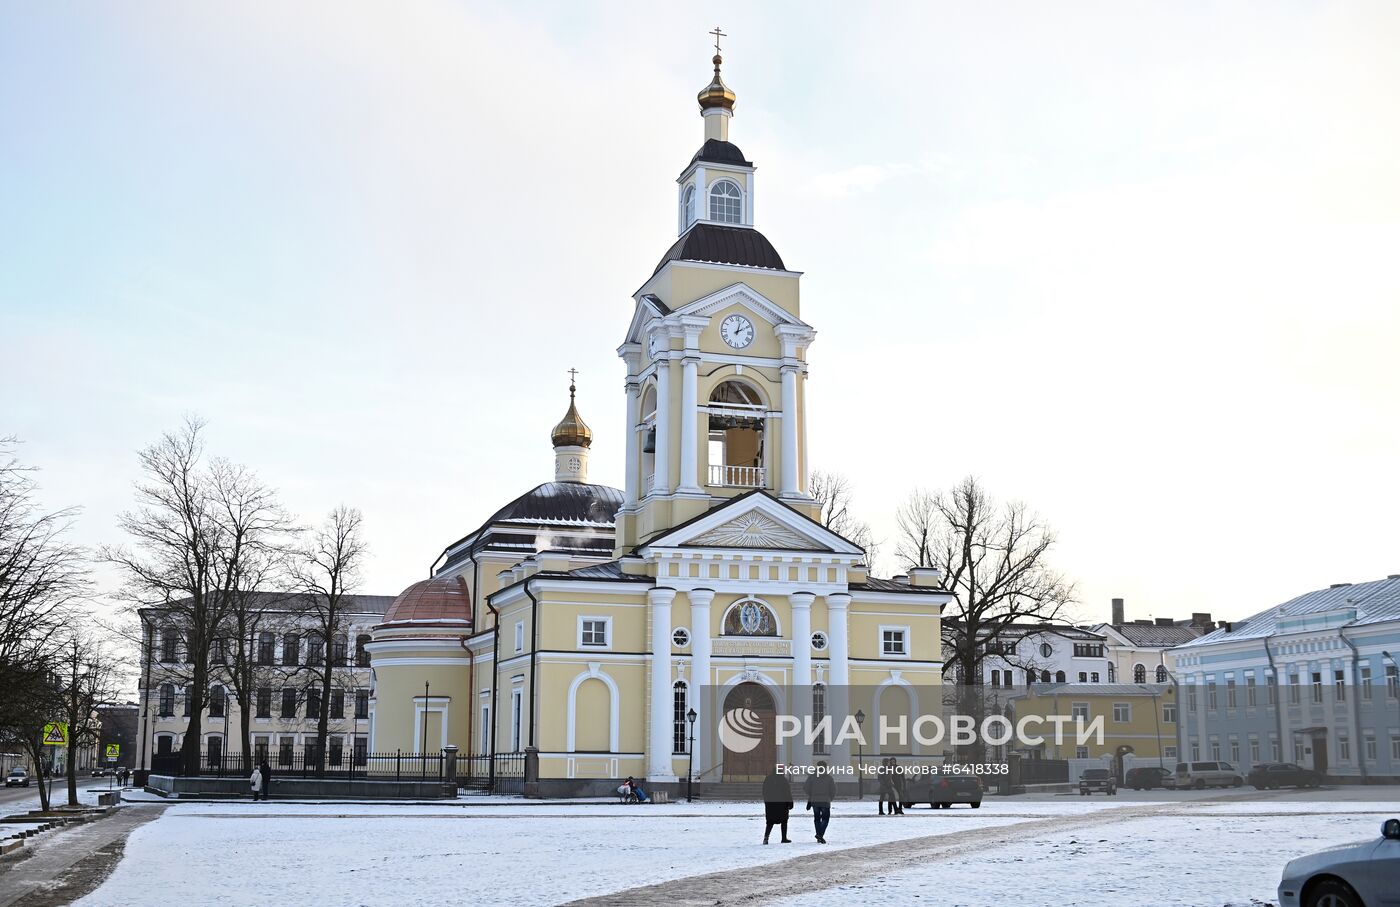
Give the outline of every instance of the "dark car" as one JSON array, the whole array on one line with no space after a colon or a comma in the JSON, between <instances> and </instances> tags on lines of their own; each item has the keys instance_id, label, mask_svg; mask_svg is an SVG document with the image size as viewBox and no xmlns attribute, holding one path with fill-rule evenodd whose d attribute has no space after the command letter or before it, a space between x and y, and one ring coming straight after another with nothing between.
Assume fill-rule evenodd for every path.
<instances>
[{"instance_id":1,"label":"dark car","mask_svg":"<svg viewBox=\"0 0 1400 907\"><path fill-rule=\"evenodd\" d=\"M952 803L966 803L973 808L980 808L984 790L982 782L977 776L956 774L907 776L903 782L901 801L904 808L911 808L916 802L928 802L932 808L951 808Z\"/></svg>"},{"instance_id":2,"label":"dark car","mask_svg":"<svg viewBox=\"0 0 1400 907\"><path fill-rule=\"evenodd\" d=\"M1246 781L1257 789L1275 789L1286 786L1302 788L1318 787L1322 784L1323 776L1318 772L1290 763L1271 763L1255 766L1249 773Z\"/></svg>"},{"instance_id":3,"label":"dark car","mask_svg":"<svg viewBox=\"0 0 1400 907\"><path fill-rule=\"evenodd\" d=\"M1108 769L1088 769L1082 772L1079 781L1079 790L1082 796L1089 796L1092 792L1101 791L1111 796L1117 795L1117 779Z\"/></svg>"},{"instance_id":4,"label":"dark car","mask_svg":"<svg viewBox=\"0 0 1400 907\"><path fill-rule=\"evenodd\" d=\"M1129 770L1125 776L1124 785L1136 790L1159 788L1173 788L1175 783L1173 773L1165 768L1155 767L1137 767Z\"/></svg>"}]
</instances>

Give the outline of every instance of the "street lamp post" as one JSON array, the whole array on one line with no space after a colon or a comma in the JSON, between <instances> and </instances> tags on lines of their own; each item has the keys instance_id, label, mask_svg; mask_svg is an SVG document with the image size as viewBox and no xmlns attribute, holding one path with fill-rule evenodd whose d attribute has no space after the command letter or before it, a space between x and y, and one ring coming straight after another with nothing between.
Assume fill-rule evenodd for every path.
<instances>
[{"instance_id":1,"label":"street lamp post","mask_svg":"<svg viewBox=\"0 0 1400 907\"><path fill-rule=\"evenodd\" d=\"M689 724L688 753L689 759L687 779L687 802L693 802L693 761L694 753L693 748L695 723L698 716L695 710L692 708L687 711L686 717Z\"/></svg>"},{"instance_id":2,"label":"street lamp post","mask_svg":"<svg viewBox=\"0 0 1400 907\"><path fill-rule=\"evenodd\" d=\"M858 733L858 752L857 773L858 799L863 799L863 733ZM858 728L861 728L866 717L864 711L858 709L854 717L857 722Z\"/></svg>"}]
</instances>

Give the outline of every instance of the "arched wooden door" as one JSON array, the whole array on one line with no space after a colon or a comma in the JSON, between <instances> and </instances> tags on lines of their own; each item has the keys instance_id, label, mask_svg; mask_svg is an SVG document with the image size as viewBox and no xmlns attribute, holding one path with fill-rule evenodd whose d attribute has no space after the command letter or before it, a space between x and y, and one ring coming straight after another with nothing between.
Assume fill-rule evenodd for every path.
<instances>
[{"instance_id":1,"label":"arched wooden door","mask_svg":"<svg viewBox=\"0 0 1400 907\"><path fill-rule=\"evenodd\" d=\"M755 713L762 728L761 738L753 749L743 753L736 752L725 745L723 756L723 777L724 781L747 782L762 781L773 768L776 762L775 717L776 712L772 697L760 684L753 682L744 682L733 688L725 698L724 709L726 713L736 709L747 709Z\"/></svg>"}]
</instances>

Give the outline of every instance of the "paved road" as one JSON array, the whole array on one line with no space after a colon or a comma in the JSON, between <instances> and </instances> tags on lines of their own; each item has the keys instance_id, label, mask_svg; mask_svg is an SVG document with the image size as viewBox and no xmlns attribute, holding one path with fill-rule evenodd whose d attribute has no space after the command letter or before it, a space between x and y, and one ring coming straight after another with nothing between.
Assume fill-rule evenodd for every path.
<instances>
[{"instance_id":1,"label":"paved road","mask_svg":"<svg viewBox=\"0 0 1400 907\"><path fill-rule=\"evenodd\" d=\"M0 788L0 816L39 808L38 778L36 778L28 788L20 787ZM106 790L113 781L107 778L78 777L79 790L95 789ZM59 804L67 803L66 780L62 778L54 778L52 790L54 801Z\"/></svg>"},{"instance_id":2,"label":"paved road","mask_svg":"<svg viewBox=\"0 0 1400 907\"><path fill-rule=\"evenodd\" d=\"M95 888L111 871L122 856L127 838L135 828L160 816L166 807L161 804L122 807L111 815L88 823L47 832L29 840L24 847L0 860L0 907L57 907L68 904Z\"/></svg>"}]
</instances>

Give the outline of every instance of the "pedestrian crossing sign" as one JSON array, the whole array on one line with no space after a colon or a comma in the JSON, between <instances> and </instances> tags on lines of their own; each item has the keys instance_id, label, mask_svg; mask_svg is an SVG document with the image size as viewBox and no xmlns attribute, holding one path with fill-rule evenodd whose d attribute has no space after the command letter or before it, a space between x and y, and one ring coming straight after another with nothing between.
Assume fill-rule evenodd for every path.
<instances>
[{"instance_id":1,"label":"pedestrian crossing sign","mask_svg":"<svg viewBox=\"0 0 1400 907\"><path fill-rule=\"evenodd\" d=\"M120 744L108 744L105 748L105 754L107 758L112 759L118 758L120 753Z\"/></svg>"},{"instance_id":2,"label":"pedestrian crossing sign","mask_svg":"<svg viewBox=\"0 0 1400 907\"><path fill-rule=\"evenodd\" d=\"M44 726L43 745L50 746L66 746L68 743L68 725L64 723L51 723Z\"/></svg>"}]
</instances>

